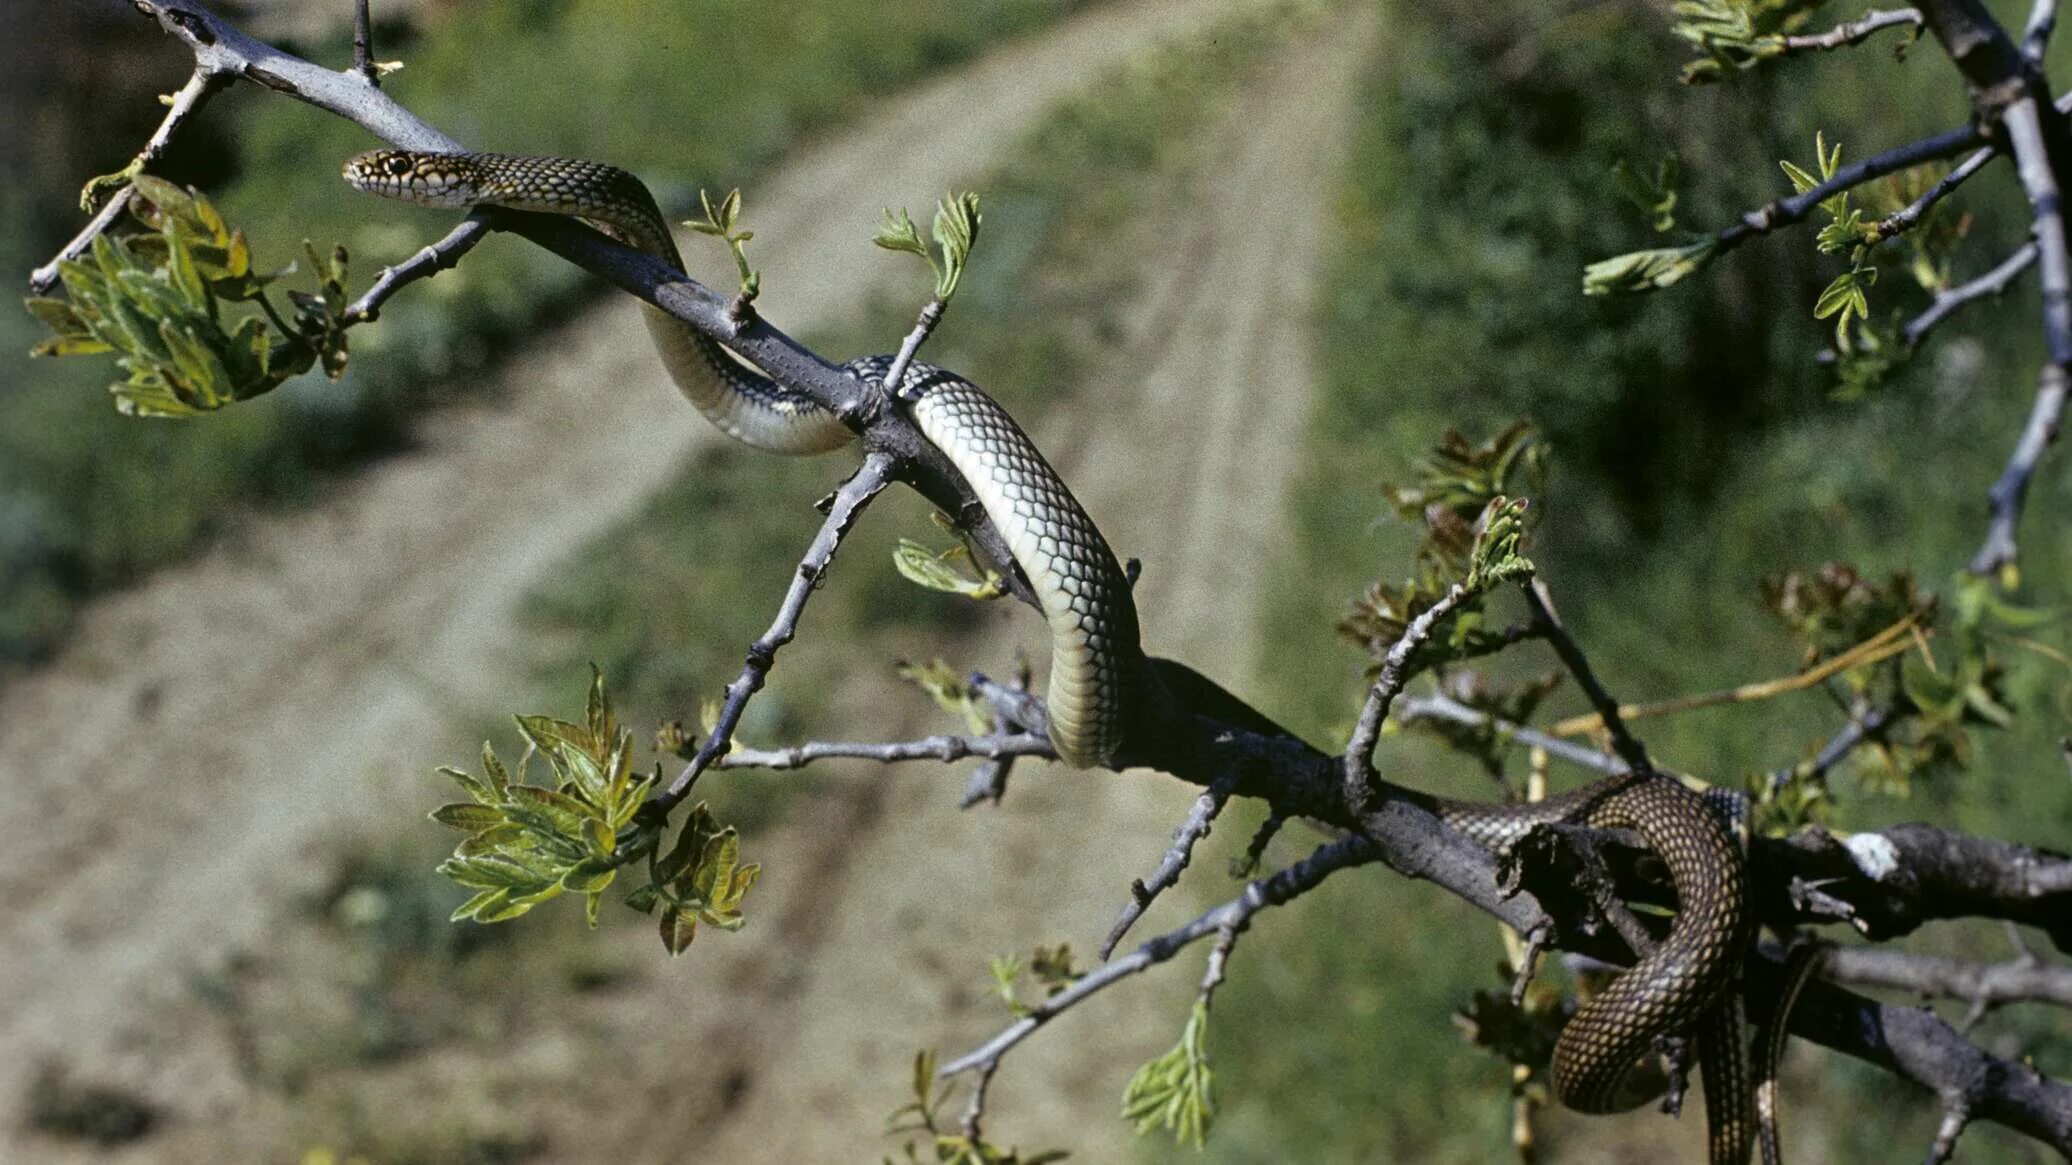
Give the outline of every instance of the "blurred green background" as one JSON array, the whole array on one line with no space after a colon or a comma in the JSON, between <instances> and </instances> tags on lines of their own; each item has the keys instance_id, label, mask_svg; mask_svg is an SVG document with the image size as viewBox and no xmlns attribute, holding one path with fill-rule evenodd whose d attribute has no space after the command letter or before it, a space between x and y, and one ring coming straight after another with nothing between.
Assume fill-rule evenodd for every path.
<instances>
[{"instance_id":1,"label":"blurred green background","mask_svg":"<svg viewBox=\"0 0 2072 1165\"><path fill-rule=\"evenodd\" d=\"M1762 577L1840 559L1943 587L1977 547L1983 497L2026 413L2038 350L2032 285L1945 326L1914 363L1866 400L1835 401L1812 299L1838 268L1801 229L1746 246L1679 288L1634 300L1583 299L1583 264L1654 242L1607 176L1620 159L1646 168L1673 147L1685 166L1680 222L1702 230L1785 191L1777 159L1808 160L1817 129L1853 157L1961 122L1969 111L1953 72L1931 42L1895 61L1891 39L1690 89L1674 82L1685 55L1659 6L1624 0L1545 4L1385 3L1336 190L1314 340L1323 383L1269 626L1290 661L1255 698L1316 742L1339 740L1354 713L1362 659L1332 628L1367 580L1406 574L1411 532L1384 520L1381 490L1451 426L1481 437L1522 416L1542 428L1556 457L1533 555L1611 689L1632 701L1790 673L1796 648L1756 601ZM249 508L318 503L341 474L409 443L410 418L468 391L529 331L593 299L597 288L534 248L491 245L362 332L345 382L308 381L197 424L117 419L94 361L9 361L0 394L0 675L26 676L61 648L81 604L195 552ZM1051 0L925 5L715 3L713 21L673 20L663 0L474 0L382 29L384 52L409 60L390 90L451 133L489 148L603 157L640 171L676 209L707 188L746 187L789 147L835 126L856 95L889 90L1083 8ZM1431 890L1365 871L1256 926L1218 999L1211 1031L1223 1114L1206 1156L1219 1161L1491 1161L1505 1152L1507 1067L1468 1046L1447 1018L1501 957L1492 923ZM1188 151L1282 41L1319 25L1279 12L1093 90L1031 136L1020 160L987 182L987 245L940 344L1018 411L1101 407L1073 376L1101 353L1104 300L1134 276L1114 260L1118 236L1214 186ZM571 669L596 660L637 725L684 716L727 677L812 517L761 520L761 491L813 492L826 467L782 466L736 486L747 452L712 455L537 590L528 614L546 644L532 686L566 704ZM74 226L76 184L125 161L184 68L143 22L67 5L49 17L62 53L22 60L0 258L17 272L43 260ZM304 236L353 248L357 286L417 238L345 201L330 162L367 144L354 129L257 93L235 93L209 114L167 173L208 188L266 261L284 261ZM2054 747L2072 712L2064 664L2017 652L2007 681L2016 727L1981 735L1970 768L1897 797L1846 790L1837 820L1852 827L1915 818L2062 848L2072 823L2072 791ZM1803 1161L1877 1161L1920 1154L1937 1121L1935 1105L1854 1062L1801 1051L1793 1062L1790 1126ZM408 845L338 875L410 906L382 931L378 985L477 983L541 935L447 938L441 887ZM1646 739L1672 765L1722 780L1796 761L1838 723L1832 706L1813 695L1646 723ZM879 656L955 643L956 621L882 570L830 590L815 613ZM2072 482L2055 459L2035 482L2025 531L2023 604L2062 609L2072 544L2059 527ZM1971 219L1959 277L1995 263L2027 229L2011 168L1998 164L1958 196ZM1589 1122L1548 1116L1549 1160L1654 1160L1659 1122ZM1989 1016L1980 1038L2059 1074L2072 1069L2072 1022L2018 1006ZM1465 762L1411 739L1388 744L1387 771L1425 787L1481 795L1487 782ZM724 796L744 828L782 816L812 781L746 781ZM838 353L887 345L911 306L888 303L828 343ZM1981 1127L1965 1137L1966 1161L2045 1160L2021 1140ZM1208 902L1245 829L1225 824L1194 874ZM1998 928L1945 927L1914 949L1999 951ZM617 933L551 940L571 983L595 967L576 945L640 942ZM1895 270L1873 295L1874 311L1918 310L1923 300ZM755 735L780 740L811 723L804 709L776 704ZM0 313L0 345L19 352L35 339L33 321ZM371 1139L354 1147L384 1161L446 1153ZM479 62L550 54L557 68L504 73ZM867 529L856 555L880 562L898 528ZM342 58L336 38L304 48Z\"/></svg>"}]
</instances>

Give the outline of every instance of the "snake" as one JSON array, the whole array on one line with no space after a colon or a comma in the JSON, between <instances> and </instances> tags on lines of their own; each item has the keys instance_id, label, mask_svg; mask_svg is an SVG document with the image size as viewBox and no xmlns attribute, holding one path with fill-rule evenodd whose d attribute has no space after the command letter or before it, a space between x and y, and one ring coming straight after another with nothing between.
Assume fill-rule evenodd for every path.
<instances>
[{"instance_id":1,"label":"snake","mask_svg":"<svg viewBox=\"0 0 2072 1165\"><path fill-rule=\"evenodd\" d=\"M1647 1100L1628 1080L1666 1037L1699 1028L1715 1165L1739 1165L1750 1143L1746 1104L1733 1104L1728 1093L1747 1094L1737 1024L1705 1024L1736 991L1738 968L1751 934L1742 855L1729 828L1701 797L1670 777L1651 772L1611 777L1555 798L1523 806L1446 801L1390 785L1388 790L1426 805L1451 827L1494 852L1514 844L1539 824L1563 823L1636 830L1666 865L1680 905L1668 935L1574 1013L1556 1045L1550 1073L1556 1097L1582 1112L1614 1112ZM1123 750L1134 708L1156 697L1157 673L1143 654L1130 582L1096 525L1040 451L1005 409L970 381L927 363L912 362L889 394L967 482L1027 581L1052 633L1052 658L1047 695L1049 737L1061 762L1079 768L1109 765ZM342 176L362 191L422 206L461 209L483 206L570 216L681 269L681 258L655 200L635 175L607 164L574 159L383 149L347 161ZM794 456L824 453L850 444L854 433L828 410L735 359L716 339L650 304L642 305L655 349L682 395L726 435L758 449ZM882 383L894 360L872 355L843 366L851 377ZM1720 1025L1734 1028L1732 1039L1702 1034Z\"/></svg>"}]
</instances>

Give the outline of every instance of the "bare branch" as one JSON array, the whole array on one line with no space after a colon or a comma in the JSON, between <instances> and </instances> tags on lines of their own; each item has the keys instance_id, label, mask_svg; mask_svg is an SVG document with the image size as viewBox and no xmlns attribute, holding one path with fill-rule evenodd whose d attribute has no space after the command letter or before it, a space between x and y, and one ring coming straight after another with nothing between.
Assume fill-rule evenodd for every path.
<instances>
[{"instance_id":1,"label":"bare branch","mask_svg":"<svg viewBox=\"0 0 2072 1165\"><path fill-rule=\"evenodd\" d=\"M1175 832L1173 841L1149 881L1134 880L1129 887L1131 898L1098 950L1099 957L1106 960L1121 940L1159 894L1176 883L1190 861L1194 845L1209 833L1215 820L1229 799L1233 783L1225 780L1199 795L1182 825Z\"/></svg>"},{"instance_id":2,"label":"bare branch","mask_svg":"<svg viewBox=\"0 0 2072 1165\"><path fill-rule=\"evenodd\" d=\"M873 743L813 741L770 750L731 748L710 766L719 769L743 769L794 770L819 761L833 759L858 759L889 763L924 760L947 763L973 757L1001 760L1025 755L1054 760L1056 751L1047 737L1024 733L977 736L938 735L904 742Z\"/></svg>"},{"instance_id":3,"label":"bare branch","mask_svg":"<svg viewBox=\"0 0 2072 1165\"><path fill-rule=\"evenodd\" d=\"M1870 947L1844 947L1833 950L1824 972L1829 979L1856 985L1907 990L1925 998L1940 997L1966 1001L1980 1012L2008 1002L2043 1002L2072 1008L2072 967L2046 963L2030 951L2004 963L1989 963Z\"/></svg>"},{"instance_id":4,"label":"bare branch","mask_svg":"<svg viewBox=\"0 0 2072 1165\"><path fill-rule=\"evenodd\" d=\"M2002 155L1996 147L1988 146L1970 154L1926 191L1906 206L1882 218L1875 226L1878 241L1882 242L1914 228L1932 207L1973 176L1989 162Z\"/></svg>"},{"instance_id":5,"label":"bare branch","mask_svg":"<svg viewBox=\"0 0 2072 1165\"><path fill-rule=\"evenodd\" d=\"M180 89L172 95L166 115L128 168L129 174L141 173L161 160L181 130L212 95L228 85L233 76L222 69L198 60L194 71ZM53 289L59 281L61 263L77 259L88 251L94 239L110 228L129 207L135 187L126 185L107 201L74 238L67 243L52 260L30 272L29 286L32 293L42 295Z\"/></svg>"},{"instance_id":6,"label":"bare branch","mask_svg":"<svg viewBox=\"0 0 2072 1165\"><path fill-rule=\"evenodd\" d=\"M401 263L383 268L375 282L346 309L345 318L349 324L375 321L383 304L405 286L453 267L487 235L492 227L487 212L476 211L470 214L442 239L425 247Z\"/></svg>"},{"instance_id":7,"label":"bare branch","mask_svg":"<svg viewBox=\"0 0 2072 1165\"><path fill-rule=\"evenodd\" d=\"M1380 730L1391 706L1408 681L1411 656L1428 641L1439 623L1473 596L1464 583L1456 582L1433 605L1413 619L1385 656L1378 675L1369 692L1344 754L1344 784L1347 803L1358 808L1369 799L1375 775L1371 760L1379 740Z\"/></svg>"},{"instance_id":8,"label":"bare branch","mask_svg":"<svg viewBox=\"0 0 2072 1165\"><path fill-rule=\"evenodd\" d=\"M940 299L933 298L922 308L915 325L906 336L884 375L884 384L893 391L901 384L907 368L915 355L942 319L947 305Z\"/></svg>"},{"instance_id":9,"label":"bare branch","mask_svg":"<svg viewBox=\"0 0 2072 1165\"><path fill-rule=\"evenodd\" d=\"M1929 307L1903 327L1902 336L1907 348L1917 347L1931 330L1971 303L1983 298L1998 298L2025 271L2034 263L2038 255L2038 246L2030 240L1990 271L1957 287L1937 293Z\"/></svg>"},{"instance_id":10,"label":"bare branch","mask_svg":"<svg viewBox=\"0 0 2072 1165\"><path fill-rule=\"evenodd\" d=\"M1505 739L1544 751L1553 757L1604 775L1622 775L1632 770L1617 757L1541 731L1512 723L1470 707L1440 692L1430 696L1406 698L1399 702L1396 715L1399 722L1409 723L1419 719L1432 719L1489 729Z\"/></svg>"},{"instance_id":11,"label":"bare branch","mask_svg":"<svg viewBox=\"0 0 2072 1165\"><path fill-rule=\"evenodd\" d=\"M353 68L370 86L380 87L380 70L373 60L369 0L356 0L355 5L353 44Z\"/></svg>"},{"instance_id":12,"label":"bare branch","mask_svg":"<svg viewBox=\"0 0 2072 1165\"><path fill-rule=\"evenodd\" d=\"M2072 258L2068 258L2066 230L2060 203L2060 185L2038 102L2025 96L2010 103L2002 118L2034 216L2033 237L2038 254L2043 304L2043 324L2048 360L2040 372L2037 394L2027 422L2005 469L1990 490L1988 535L1969 567L1977 575L1995 575L2013 566L2018 559L2017 532L2029 485L2044 452L2056 437L2072 372Z\"/></svg>"},{"instance_id":13,"label":"bare branch","mask_svg":"<svg viewBox=\"0 0 2072 1165\"><path fill-rule=\"evenodd\" d=\"M1876 708L1858 708L1853 710L1850 721L1824 744L1814 757L1797 765L1780 768L1771 772L1766 783L1773 794L1794 779L1822 778L1862 745L1879 740L1896 718L1893 708L1881 706Z\"/></svg>"},{"instance_id":14,"label":"bare branch","mask_svg":"<svg viewBox=\"0 0 2072 1165\"><path fill-rule=\"evenodd\" d=\"M1918 9L1906 8L1891 10L1870 10L1857 20L1837 25L1820 34L1785 36L1784 43L1787 52L1824 52L1858 44L1882 30L1903 25L1918 29L1924 19Z\"/></svg>"},{"instance_id":15,"label":"bare branch","mask_svg":"<svg viewBox=\"0 0 2072 1165\"><path fill-rule=\"evenodd\" d=\"M767 631L750 646L742 671L728 687L717 723L693 759L665 791L652 798L657 809L665 813L685 797L703 772L730 749L733 733L750 698L763 687L778 650L794 638L800 616L810 596L821 582L840 544L863 509L892 480L893 458L874 451L833 496L826 518L800 562L778 612Z\"/></svg>"},{"instance_id":16,"label":"bare branch","mask_svg":"<svg viewBox=\"0 0 2072 1165\"><path fill-rule=\"evenodd\" d=\"M1539 628L1564 665L1574 677L1599 716L1617 754L1634 773L1654 773L1654 767L1645 749L1626 726L1618 704L1601 684L1579 646L1562 625L1554 609L1549 592L1541 580L1533 579L1522 588Z\"/></svg>"},{"instance_id":17,"label":"bare branch","mask_svg":"<svg viewBox=\"0 0 2072 1165\"><path fill-rule=\"evenodd\" d=\"M946 1079L968 1071L988 1071L1009 1050L1064 1011L1113 984L1166 961L1196 940L1245 924L1262 909L1286 903L1314 888L1334 872L1376 860L1379 855L1370 841L1355 836L1317 849L1311 856L1271 876L1250 882L1238 898L1212 909L1186 925L1152 939L1128 955L1104 964L1031 1009L1029 1013L976 1049L940 1068L937 1077Z\"/></svg>"}]
</instances>

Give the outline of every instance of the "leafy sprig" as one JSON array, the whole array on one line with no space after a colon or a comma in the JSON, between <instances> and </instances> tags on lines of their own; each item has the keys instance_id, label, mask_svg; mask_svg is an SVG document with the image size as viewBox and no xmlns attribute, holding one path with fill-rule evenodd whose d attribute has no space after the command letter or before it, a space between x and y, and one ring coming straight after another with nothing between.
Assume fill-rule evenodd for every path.
<instances>
[{"instance_id":1,"label":"leafy sprig","mask_svg":"<svg viewBox=\"0 0 2072 1165\"><path fill-rule=\"evenodd\" d=\"M699 190L703 218L688 220L684 224L699 233L719 238L726 243L737 266L740 282L740 298L745 303L752 302L760 292L760 274L747 262L744 245L755 237L752 230L737 230L741 204L740 189L734 188L715 206L705 190Z\"/></svg>"},{"instance_id":2,"label":"leafy sprig","mask_svg":"<svg viewBox=\"0 0 2072 1165\"><path fill-rule=\"evenodd\" d=\"M1443 635L1435 636L1415 658L1418 668L1485 655L1511 641L1489 628L1481 595L1497 583L1529 574L1533 565L1518 552L1535 512L1523 499L1509 496L1520 485L1536 491L1544 482L1546 448L1529 426L1520 423L1477 445L1453 431L1418 464L1416 484L1383 489L1399 516L1422 523L1426 532L1415 554L1416 574L1400 582L1376 581L1357 599L1337 630L1372 655L1378 665L1415 619L1443 597L1455 582L1464 582L1476 595L1459 607Z\"/></svg>"},{"instance_id":3,"label":"leafy sprig","mask_svg":"<svg viewBox=\"0 0 2072 1165\"><path fill-rule=\"evenodd\" d=\"M925 1159L939 1165L1051 1165L1070 1156L1065 1150L1046 1150L1024 1157L1018 1149L1000 1147L977 1136L949 1130L937 1115L949 1092L949 1083L936 1081L937 1055L931 1048L915 1053L910 1080L911 1100L887 1117L886 1135L919 1134L926 1136L926 1147L932 1154ZM903 1160L910 1165L920 1165L922 1146L910 1138L903 1147ZM892 1158L885 1156L883 1165L898 1165Z\"/></svg>"},{"instance_id":4,"label":"leafy sprig","mask_svg":"<svg viewBox=\"0 0 2072 1165\"><path fill-rule=\"evenodd\" d=\"M1179 1042L1168 1052L1142 1066L1127 1084L1122 1101L1122 1118L1133 1123L1139 1137L1161 1126L1171 1133L1177 1144L1191 1144L1198 1150L1203 1148L1215 1114L1212 1092L1213 1076L1206 1046L1207 1001L1198 999L1192 1008Z\"/></svg>"},{"instance_id":5,"label":"leafy sprig","mask_svg":"<svg viewBox=\"0 0 2072 1165\"><path fill-rule=\"evenodd\" d=\"M1004 577L985 563L966 534L942 513L934 512L930 518L940 529L959 538L957 544L937 550L911 539L901 538L893 556L894 568L909 581L927 589L958 595L977 600L989 600L1007 594Z\"/></svg>"},{"instance_id":6,"label":"leafy sprig","mask_svg":"<svg viewBox=\"0 0 2072 1165\"><path fill-rule=\"evenodd\" d=\"M114 352L125 379L110 386L120 412L143 416L190 416L259 396L320 364L330 379L341 377L346 365L346 253L342 246L322 255L311 243L303 245L317 283L314 292L288 291L290 306L285 317L266 294L267 286L295 269L258 274L242 231L230 229L207 198L150 175L136 174L130 212L149 231L124 238L103 234L94 239L90 261L71 259L58 265L67 299L30 297L25 306L55 334L32 349L32 355L66 356ZM227 315L224 304L254 304L259 314Z\"/></svg>"},{"instance_id":7,"label":"leafy sprig","mask_svg":"<svg viewBox=\"0 0 2072 1165\"><path fill-rule=\"evenodd\" d=\"M567 891L585 896L587 920L595 927L600 897L617 877L621 833L631 825L659 775L637 778L632 771L632 733L618 725L600 674L595 672L581 726L537 715L514 718L528 745L514 777L485 742L481 778L452 767L439 770L459 783L471 800L442 806L429 814L434 820L470 834L437 869L453 881L477 891L451 915L490 924L516 918ZM525 782L532 757L544 758L552 773L552 783L536 785Z\"/></svg>"},{"instance_id":8,"label":"leafy sprig","mask_svg":"<svg viewBox=\"0 0 2072 1165\"><path fill-rule=\"evenodd\" d=\"M881 248L915 255L926 261L936 279L934 299L946 305L955 294L982 222L979 195L969 192L951 192L939 200L931 232L937 248L934 252L923 242L917 226L904 208L894 211L888 208L873 243Z\"/></svg>"}]
</instances>

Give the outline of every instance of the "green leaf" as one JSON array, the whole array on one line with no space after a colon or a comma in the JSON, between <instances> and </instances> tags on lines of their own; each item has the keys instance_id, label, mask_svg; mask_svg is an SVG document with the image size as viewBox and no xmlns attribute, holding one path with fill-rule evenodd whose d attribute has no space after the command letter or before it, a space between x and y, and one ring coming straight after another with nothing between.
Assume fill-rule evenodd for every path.
<instances>
[{"instance_id":1,"label":"green leaf","mask_svg":"<svg viewBox=\"0 0 2072 1165\"><path fill-rule=\"evenodd\" d=\"M992 731L993 723L990 708L971 686L964 675L940 659L933 659L918 665L903 661L896 666L897 676L919 687L944 710L960 715L973 734L982 734Z\"/></svg>"},{"instance_id":2,"label":"green leaf","mask_svg":"<svg viewBox=\"0 0 2072 1165\"><path fill-rule=\"evenodd\" d=\"M1584 295L1631 294L1668 287L1701 270L1712 260L1717 248L1717 240L1706 239L1680 246L1637 251L1592 263L1584 269Z\"/></svg>"},{"instance_id":3,"label":"green leaf","mask_svg":"<svg viewBox=\"0 0 2072 1165\"><path fill-rule=\"evenodd\" d=\"M979 195L970 192L958 193L952 192L939 201L932 232L942 254L936 293L936 300L947 303L953 298L982 222Z\"/></svg>"},{"instance_id":4,"label":"green leaf","mask_svg":"<svg viewBox=\"0 0 2072 1165\"><path fill-rule=\"evenodd\" d=\"M476 833L505 824L505 816L494 808L487 805L471 803L454 803L441 806L429 814L432 820L465 832Z\"/></svg>"},{"instance_id":5,"label":"green leaf","mask_svg":"<svg viewBox=\"0 0 2072 1165\"><path fill-rule=\"evenodd\" d=\"M672 957L679 956L689 947L695 936L698 921L697 912L668 905L662 910L659 920L659 930L664 946Z\"/></svg>"},{"instance_id":6,"label":"green leaf","mask_svg":"<svg viewBox=\"0 0 2072 1165\"><path fill-rule=\"evenodd\" d=\"M1171 1132L1177 1144L1192 1144L1197 1150L1202 1149L1213 1120L1212 1079L1205 1042L1208 1009L1205 1001L1196 1001L1178 1044L1166 1054L1143 1065L1128 1083L1123 1096L1122 1116L1133 1124L1139 1137L1159 1126Z\"/></svg>"},{"instance_id":7,"label":"green leaf","mask_svg":"<svg viewBox=\"0 0 2072 1165\"><path fill-rule=\"evenodd\" d=\"M883 220L873 240L874 245L884 249L917 255L926 260L934 267L934 260L919 234L918 229L905 209L901 208L897 213L888 208L883 211Z\"/></svg>"}]
</instances>

